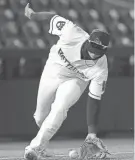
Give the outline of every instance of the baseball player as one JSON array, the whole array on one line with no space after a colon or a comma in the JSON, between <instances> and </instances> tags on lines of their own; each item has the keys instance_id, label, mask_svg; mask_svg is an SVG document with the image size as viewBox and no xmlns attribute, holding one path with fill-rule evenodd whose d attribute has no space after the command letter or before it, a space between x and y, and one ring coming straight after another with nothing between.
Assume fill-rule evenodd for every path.
<instances>
[{"instance_id":1,"label":"baseball player","mask_svg":"<svg viewBox=\"0 0 135 160\"><path fill-rule=\"evenodd\" d=\"M80 148L80 152L79 153L80 159L84 159L88 153L91 157L97 157L101 158L106 156L108 152L102 141L96 136L96 129L98 114L99 113L101 97L105 90L105 85L107 80L108 74L108 70L106 54L109 43L109 35L107 32L96 29L92 31L90 35L82 29L72 22L52 12L34 12L32 8L31 9L28 3L25 9L25 16L32 20L45 21L50 24L48 29L50 34L60 36L57 44L53 45L50 51L49 56L43 71L40 82L39 87L37 99L37 105L36 110L34 116L36 123L40 128L35 138L31 141L30 145L26 147L24 157L29 160L35 160L43 156L48 156L46 149L48 144L50 140L58 130L67 116L68 111L78 100L88 85L89 85L87 112L88 134L84 142Z\"/></svg>"}]
</instances>

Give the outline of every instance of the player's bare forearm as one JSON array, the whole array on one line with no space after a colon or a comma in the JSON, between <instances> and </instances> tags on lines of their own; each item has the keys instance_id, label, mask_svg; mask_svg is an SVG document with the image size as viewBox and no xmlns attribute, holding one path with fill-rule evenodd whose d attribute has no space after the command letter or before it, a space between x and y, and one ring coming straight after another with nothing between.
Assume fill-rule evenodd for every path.
<instances>
[{"instance_id":1,"label":"player's bare forearm","mask_svg":"<svg viewBox=\"0 0 135 160\"><path fill-rule=\"evenodd\" d=\"M30 17L31 20L38 20L36 21L48 20L52 18L55 14L54 12L33 12Z\"/></svg>"},{"instance_id":2,"label":"player's bare forearm","mask_svg":"<svg viewBox=\"0 0 135 160\"><path fill-rule=\"evenodd\" d=\"M29 3L28 3L25 8L25 16L29 18L29 19L42 21L43 20L49 20L56 14L53 12L36 12L30 7Z\"/></svg>"}]
</instances>

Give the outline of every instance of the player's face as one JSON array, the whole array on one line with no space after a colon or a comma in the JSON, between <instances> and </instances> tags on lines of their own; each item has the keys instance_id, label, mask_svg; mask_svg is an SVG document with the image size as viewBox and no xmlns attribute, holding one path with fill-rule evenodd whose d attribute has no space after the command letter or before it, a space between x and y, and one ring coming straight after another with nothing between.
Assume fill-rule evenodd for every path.
<instances>
[{"instance_id":1,"label":"player's face","mask_svg":"<svg viewBox=\"0 0 135 160\"><path fill-rule=\"evenodd\" d=\"M88 52L89 56L93 59L95 59L101 56L96 54L95 54L89 51Z\"/></svg>"}]
</instances>

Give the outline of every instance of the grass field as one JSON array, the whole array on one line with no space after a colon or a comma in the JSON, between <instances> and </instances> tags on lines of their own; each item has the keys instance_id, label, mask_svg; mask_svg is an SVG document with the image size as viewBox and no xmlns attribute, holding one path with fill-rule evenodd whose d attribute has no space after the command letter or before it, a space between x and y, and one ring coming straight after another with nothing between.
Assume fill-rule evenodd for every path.
<instances>
[{"instance_id":1,"label":"grass field","mask_svg":"<svg viewBox=\"0 0 135 160\"><path fill-rule=\"evenodd\" d=\"M15 142L8 141L4 142L0 142L0 160L19 160L23 159L20 157L23 157L24 151L25 146L27 146L29 142ZM108 148L111 153L123 153L123 154L120 155L125 155L124 153L133 153L134 151L134 142L133 138L110 138L106 139L103 139ZM66 156L68 155L68 151L73 148L77 148L82 144L83 140L81 139L72 139L68 140L55 140L51 141L51 142L49 146L49 150L53 150L55 154L65 155L65 157L64 156L60 158L61 157L56 158L58 157L51 159L53 160L60 159L65 160L69 159ZM133 160L135 159L131 156L130 158L125 156L122 158L111 158L113 159L111 160L116 159L120 160L119 159Z\"/></svg>"}]
</instances>

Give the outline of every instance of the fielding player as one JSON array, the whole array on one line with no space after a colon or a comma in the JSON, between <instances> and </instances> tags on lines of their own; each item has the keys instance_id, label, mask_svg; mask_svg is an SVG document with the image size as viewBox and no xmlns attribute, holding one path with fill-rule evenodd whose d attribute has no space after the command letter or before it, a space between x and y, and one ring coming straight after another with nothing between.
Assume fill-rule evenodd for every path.
<instances>
[{"instance_id":1,"label":"fielding player","mask_svg":"<svg viewBox=\"0 0 135 160\"><path fill-rule=\"evenodd\" d=\"M82 29L72 22L54 13L50 12L34 12L30 7L28 3L25 9L25 16L32 20L40 20L45 21L50 24L49 33L53 35L58 35L59 39L56 45L53 45L50 51L48 60L47 61L42 74L39 86L37 101L37 107L34 116L36 122L40 129L35 138L31 142L29 146L25 148L25 153L24 157L29 160L34 160L43 155L47 156L46 148L49 141L51 139L61 126L64 120L66 119L68 110L76 103L88 85L89 85L87 112L88 134L84 142L80 148L80 159L84 159L85 155L89 154L93 157L97 157L101 158L106 156L108 152L102 141L96 137L96 129L98 114L99 113L101 97L105 90L105 85L107 80L108 74L108 70L106 54L109 43L110 38L108 33L97 29L93 30L90 35Z\"/></svg>"}]
</instances>

